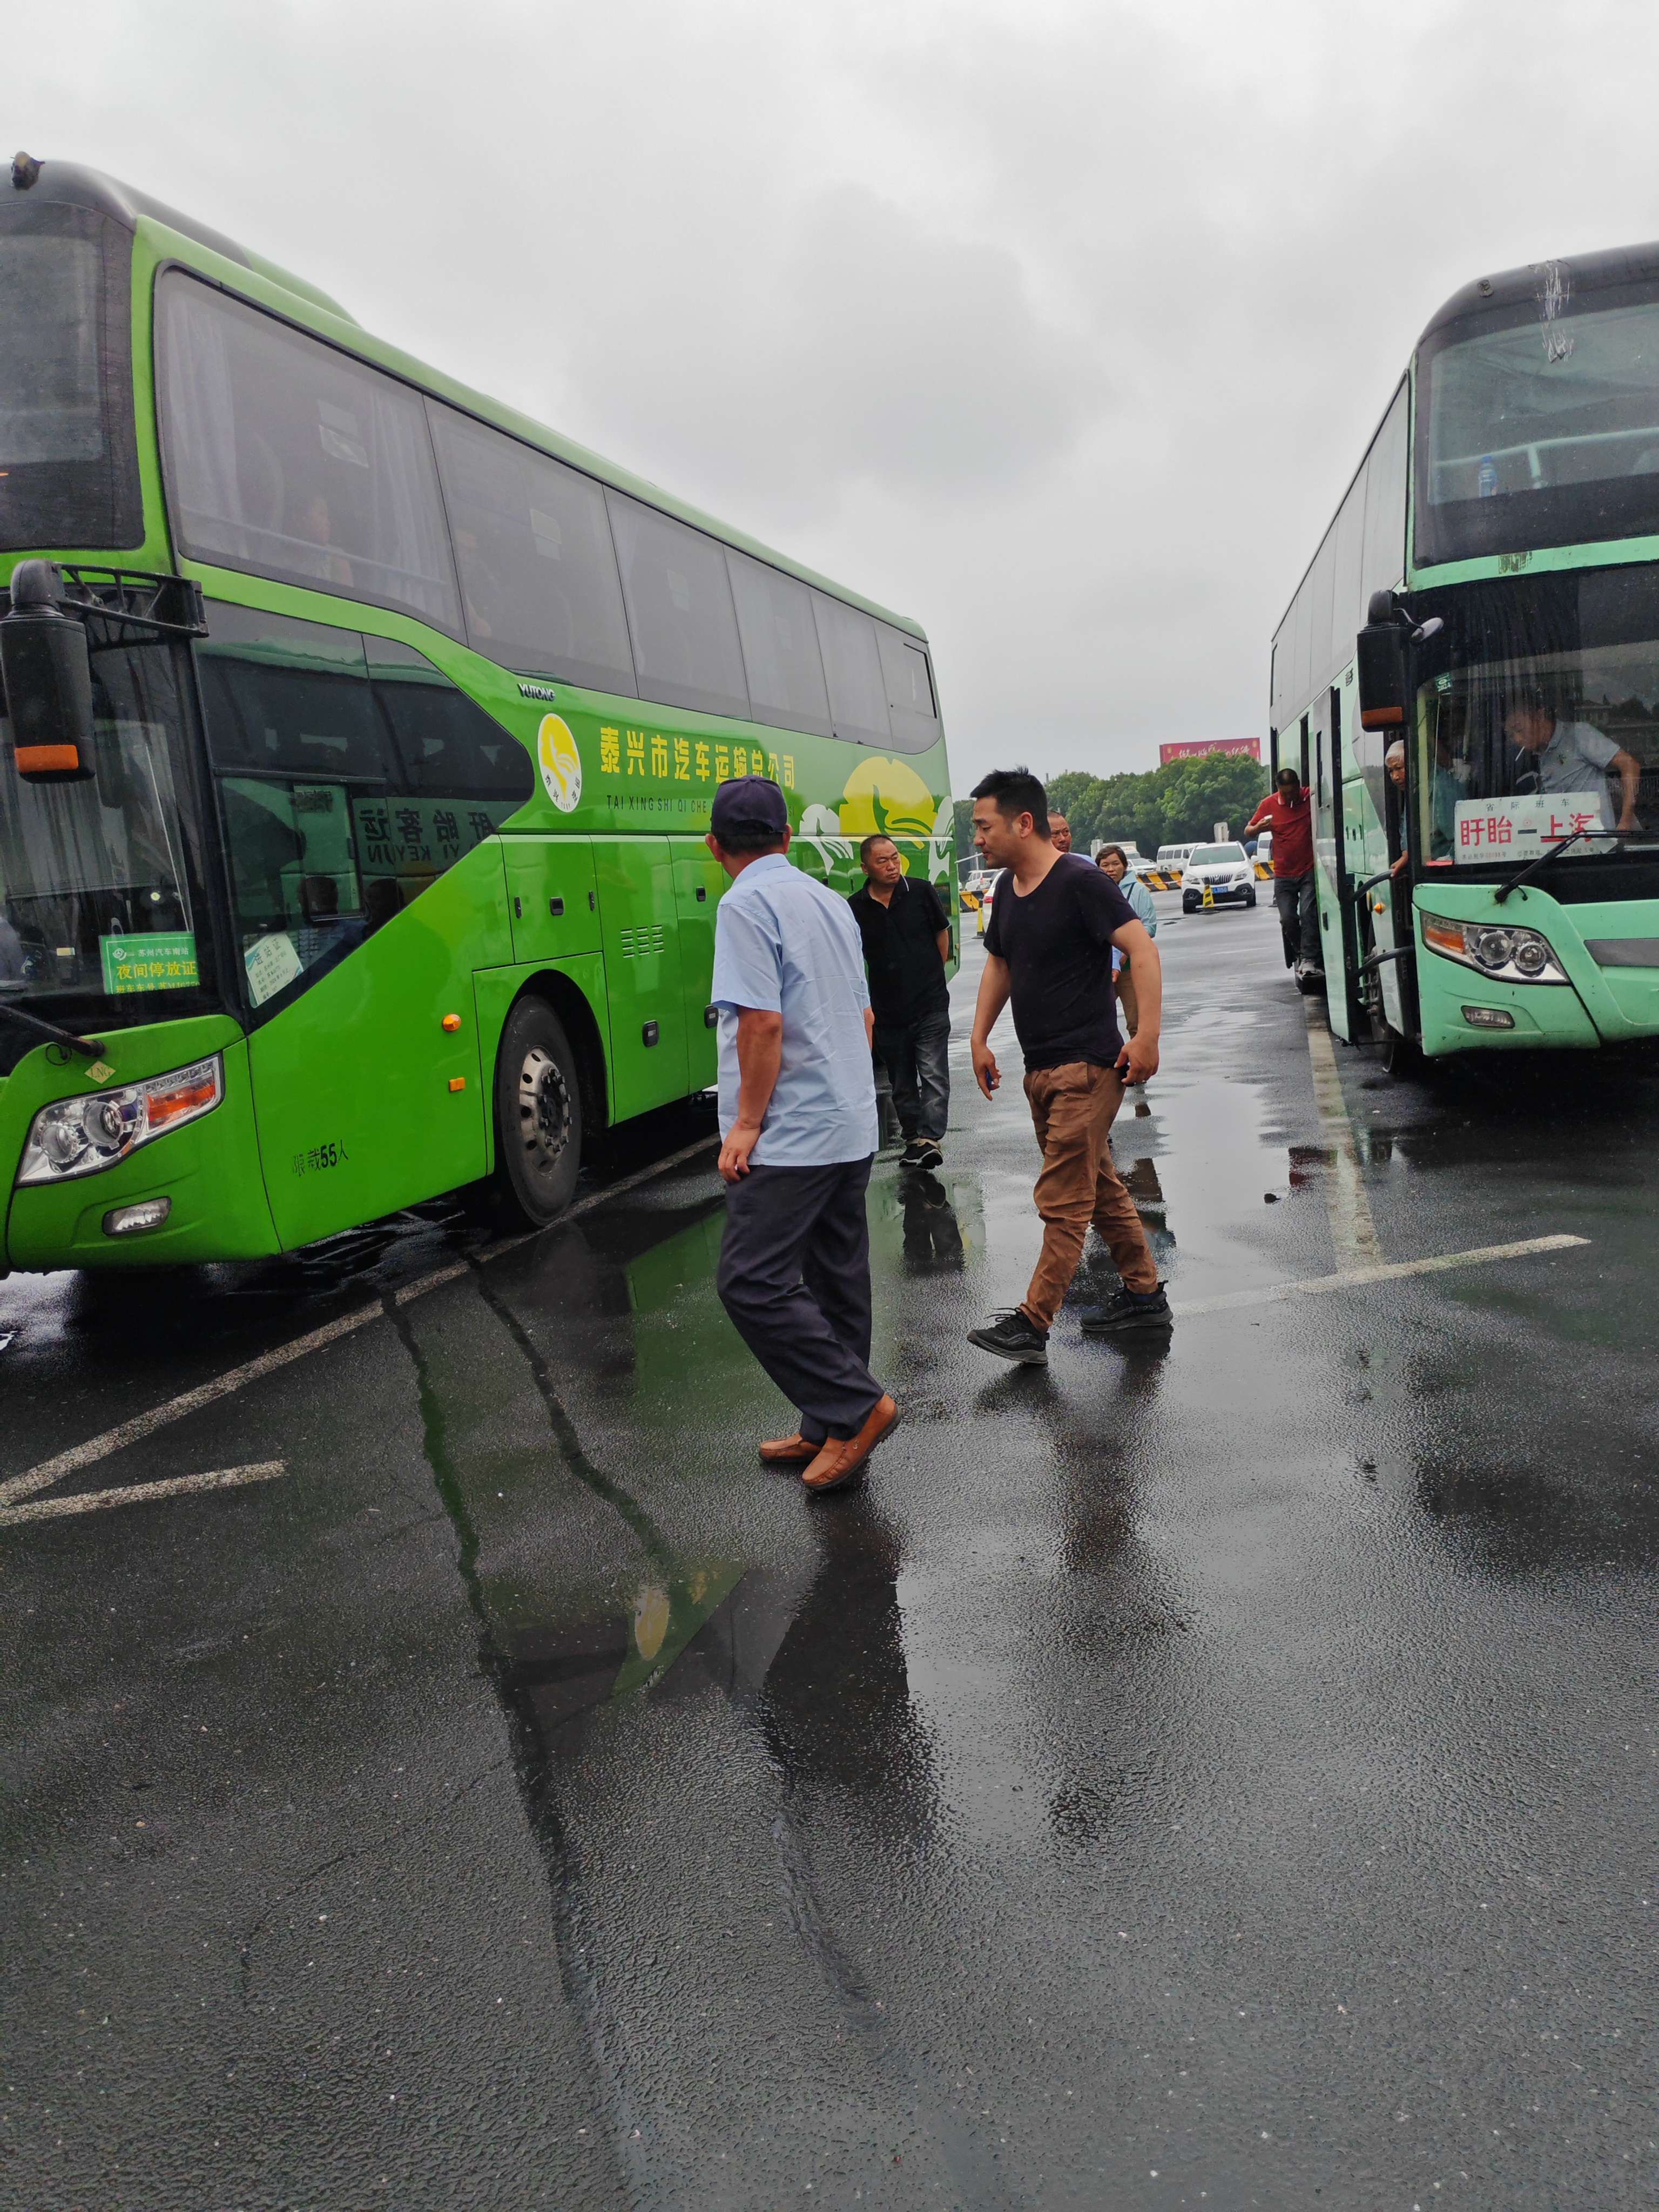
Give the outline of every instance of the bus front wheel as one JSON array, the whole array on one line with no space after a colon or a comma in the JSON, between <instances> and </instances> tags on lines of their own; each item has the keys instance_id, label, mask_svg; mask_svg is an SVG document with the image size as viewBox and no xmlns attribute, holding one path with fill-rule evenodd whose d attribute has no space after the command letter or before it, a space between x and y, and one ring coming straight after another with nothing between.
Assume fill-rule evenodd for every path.
<instances>
[{"instance_id":1,"label":"bus front wheel","mask_svg":"<svg viewBox=\"0 0 1659 2212\"><path fill-rule=\"evenodd\" d=\"M502 1197L527 1225L538 1228L553 1222L568 1204L574 1189L582 1150L581 1094L576 1056L556 1015L542 1000L527 996L514 1007L503 1030L497 1061L495 1091L496 1181Z\"/></svg>"}]
</instances>

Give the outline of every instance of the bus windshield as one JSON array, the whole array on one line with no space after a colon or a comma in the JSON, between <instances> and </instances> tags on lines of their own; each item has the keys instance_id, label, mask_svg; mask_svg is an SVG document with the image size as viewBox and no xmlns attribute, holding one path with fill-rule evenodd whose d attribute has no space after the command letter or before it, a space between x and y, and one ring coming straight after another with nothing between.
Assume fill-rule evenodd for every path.
<instances>
[{"instance_id":1,"label":"bus windshield","mask_svg":"<svg viewBox=\"0 0 1659 2212\"><path fill-rule=\"evenodd\" d=\"M1419 566L1483 554L1623 538L1659 531L1659 301L1650 286L1589 292L1583 301L1541 280L1538 311L1510 307L1450 326L1425 344L1426 434L1420 440L1415 558Z\"/></svg>"},{"instance_id":2,"label":"bus windshield","mask_svg":"<svg viewBox=\"0 0 1659 2212\"><path fill-rule=\"evenodd\" d=\"M192 875L183 843L187 817L176 772L179 715L173 654L163 648L124 647L93 653L95 775L83 782L25 782L11 764L8 725L0 723L0 996L64 1017L68 1003L198 991L201 982ZM122 1010L131 1019L197 1008L150 997L148 1007Z\"/></svg>"},{"instance_id":3,"label":"bus windshield","mask_svg":"<svg viewBox=\"0 0 1659 2212\"><path fill-rule=\"evenodd\" d=\"M1446 611L1453 663L1419 689L1416 710L1418 840L1427 866L1439 867L1525 860L1574 835L1563 862L1659 848L1659 572L1647 567L1488 584L1431 596Z\"/></svg>"}]
</instances>

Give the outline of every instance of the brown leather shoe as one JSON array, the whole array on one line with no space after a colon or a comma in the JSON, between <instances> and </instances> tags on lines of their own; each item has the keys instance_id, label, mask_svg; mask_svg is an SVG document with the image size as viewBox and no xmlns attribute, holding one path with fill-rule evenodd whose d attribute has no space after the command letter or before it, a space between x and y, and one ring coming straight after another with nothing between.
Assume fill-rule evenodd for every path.
<instances>
[{"instance_id":1,"label":"brown leather shoe","mask_svg":"<svg viewBox=\"0 0 1659 2212\"><path fill-rule=\"evenodd\" d=\"M814 1495L822 1495L847 1485L860 1473L870 1455L899 1419L899 1409L890 1395L883 1395L856 1435L849 1439L830 1439L803 1473L802 1482Z\"/></svg>"},{"instance_id":2,"label":"brown leather shoe","mask_svg":"<svg viewBox=\"0 0 1659 2212\"><path fill-rule=\"evenodd\" d=\"M769 1467L806 1467L816 1458L823 1447L807 1440L799 1431L787 1437L761 1442L757 1450L762 1465Z\"/></svg>"}]
</instances>

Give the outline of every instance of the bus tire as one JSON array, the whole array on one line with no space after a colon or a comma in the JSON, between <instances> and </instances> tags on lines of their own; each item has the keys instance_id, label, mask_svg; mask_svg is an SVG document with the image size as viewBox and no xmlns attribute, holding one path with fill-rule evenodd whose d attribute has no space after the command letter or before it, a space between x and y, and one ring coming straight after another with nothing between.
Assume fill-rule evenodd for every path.
<instances>
[{"instance_id":1,"label":"bus tire","mask_svg":"<svg viewBox=\"0 0 1659 2212\"><path fill-rule=\"evenodd\" d=\"M1385 1072L1395 1078L1405 1078L1420 1072L1423 1057L1419 1045L1385 1024L1379 1040L1378 1058Z\"/></svg>"},{"instance_id":2,"label":"bus tire","mask_svg":"<svg viewBox=\"0 0 1659 2212\"><path fill-rule=\"evenodd\" d=\"M504 1027L497 1057L495 1096L497 1191L507 1210L532 1229L547 1226L564 1211L574 1193L582 1156L583 1121L579 1061L560 1020L544 1000L528 994L515 1004Z\"/></svg>"}]
</instances>

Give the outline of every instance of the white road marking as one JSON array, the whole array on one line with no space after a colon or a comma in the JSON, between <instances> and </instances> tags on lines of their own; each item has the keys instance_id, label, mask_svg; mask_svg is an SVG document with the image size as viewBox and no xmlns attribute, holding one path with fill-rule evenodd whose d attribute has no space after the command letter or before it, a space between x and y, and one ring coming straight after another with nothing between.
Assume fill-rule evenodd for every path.
<instances>
[{"instance_id":1,"label":"white road marking","mask_svg":"<svg viewBox=\"0 0 1659 2212\"><path fill-rule=\"evenodd\" d=\"M8 1507L196 1410L234 1393L269 1374L384 1316L379 1302L338 1319L130 1419L0 1484L0 1510Z\"/></svg>"},{"instance_id":2,"label":"white road marking","mask_svg":"<svg viewBox=\"0 0 1659 2212\"><path fill-rule=\"evenodd\" d=\"M18 1510L20 1502L197 1410L219 1400L383 1316L384 1306L377 1301L189 1390L0 1484L0 1526L55 1513L94 1510L83 1496L47 1508ZM720 1141L712 1134L604 1188L570 1208L547 1229L500 1241L478 1255L479 1264L499 1257L556 1230L609 1200L695 1158ZM93 1496L107 1504L222 1486L216 1476L202 1476ZM406 1285L394 1294L394 1303L401 1306L470 1273L473 1261L458 1261ZM264 1476L232 1471L239 1479L257 1480ZM281 1473L281 1462L269 1462L270 1472Z\"/></svg>"},{"instance_id":3,"label":"white road marking","mask_svg":"<svg viewBox=\"0 0 1659 2212\"><path fill-rule=\"evenodd\" d=\"M1334 1172L1326 1181L1325 1189L1336 1259L1347 1270L1384 1264L1384 1257L1366 1193L1352 1123L1342 1091L1331 1030L1323 1011L1308 1003L1308 1039L1316 1105L1322 1127L1334 1151Z\"/></svg>"},{"instance_id":4,"label":"white road marking","mask_svg":"<svg viewBox=\"0 0 1659 2212\"><path fill-rule=\"evenodd\" d=\"M287 1462L279 1460L185 1476L37 1501L0 1510L0 1526L91 1512L185 1494L228 1489L274 1479L286 1473Z\"/></svg>"},{"instance_id":5,"label":"white road marking","mask_svg":"<svg viewBox=\"0 0 1659 2212\"><path fill-rule=\"evenodd\" d=\"M1358 1267L1327 1276L1230 1293L1209 1298L1171 1303L1171 1312L1182 1317L1237 1310L1364 1286L1376 1283L1487 1264L1586 1246L1591 1240L1575 1235L1559 1234L1484 1248L1479 1248L1413 1261Z\"/></svg>"}]
</instances>

